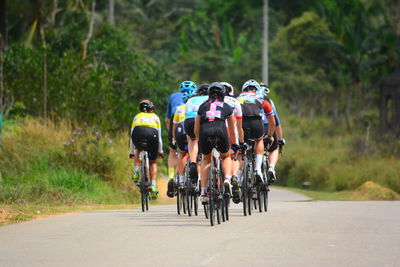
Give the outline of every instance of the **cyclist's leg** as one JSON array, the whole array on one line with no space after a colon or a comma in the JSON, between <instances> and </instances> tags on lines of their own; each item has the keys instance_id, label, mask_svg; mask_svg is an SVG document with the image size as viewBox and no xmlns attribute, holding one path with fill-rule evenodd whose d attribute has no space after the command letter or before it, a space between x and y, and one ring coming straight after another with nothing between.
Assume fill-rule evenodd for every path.
<instances>
[{"instance_id":1,"label":"cyclist's leg","mask_svg":"<svg viewBox=\"0 0 400 267\"><path fill-rule=\"evenodd\" d=\"M175 171L177 164L178 158L176 149L177 149L176 145L173 145L172 142L172 120L170 120L170 123L168 133L169 148L168 163L168 177L171 179L173 179L175 175Z\"/></svg>"},{"instance_id":2,"label":"cyclist's leg","mask_svg":"<svg viewBox=\"0 0 400 267\"><path fill-rule=\"evenodd\" d=\"M201 201L204 202L207 191L207 187L209 178L209 176L208 176L211 163L211 153L210 153L206 155L203 155L203 160L201 166L201 195L202 197Z\"/></svg>"},{"instance_id":3,"label":"cyclist's leg","mask_svg":"<svg viewBox=\"0 0 400 267\"><path fill-rule=\"evenodd\" d=\"M189 175L195 184L197 182L198 178L197 162L198 150L199 152L198 145L198 140L195 135L194 132L194 119L186 119L184 123L184 125L185 131L188 137L187 139L188 141L188 147L190 162L189 171Z\"/></svg>"}]
</instances>

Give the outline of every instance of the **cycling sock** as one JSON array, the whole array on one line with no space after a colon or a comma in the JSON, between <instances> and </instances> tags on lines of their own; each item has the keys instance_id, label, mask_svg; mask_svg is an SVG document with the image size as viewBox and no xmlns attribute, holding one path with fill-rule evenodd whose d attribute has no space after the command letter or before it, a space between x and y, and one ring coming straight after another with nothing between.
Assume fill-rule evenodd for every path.
<instances>
[{"instance_id":1,"label":"cycling sock","mask_svg":"<svg viewBox=\"0 0 400 267\"><path fill-rule=\"evenodd\" d=\"M270 168L274 170L275 165L269 165Z\"/></svg>"},{"instance_id":2,"label":"cycling sock","mask_svg":"<svg viewBox=\"0 0 400 267\"><path fill-rule=\"evenodd\" d=\"M240 182L242 177L243 171L242 170L238 170L237 173L237 178L238 182Z\"/></svg>"},{"instance_id":3,"label":"cycling sock","mask_svg":"<svg viewBox=\"0 0 400 267\"><path fill-rule=\"evenodd\" d=\"M185 175L183 174L184 175L179 175L179 181L181 184L185 183L186 179Z\"/></svg>"},{"instance_id":4,"label":"cycling sock","mask_svg":"<svg viewBox=\"0 0 400 267\"><path fill-rule=\"evenodd\" d=\"M152 180L151 182L153 186L156 186L156 180Z\"/></svg>"},{"instance_id":5,"label":"cycling sock","mask_svg":"<svg viewBox=\"0 0 400 267\"><path fill-rule=\"evenodd\" d=\"M229 175L225 175L225 180L228 180L230 182L231 181L231 177L233 176Z\"/></svg>"},{"instance_id":6,"label":"cycling sock","mask_svg":"<svg viewBox=\"0 0 400 267\"><path fill-rule=\"evenodd\" d=\"M137 172L139 171L139 166L134 166L134 171Z\"/></svg>"},{"instance_id":7,"label":"cycling sock","mask_svg":"<svg viewBox=\"0 0 400 267\"><path fill-rule=\"evenodd\" d=\"M255 165L256 168L255 168L258 174L261 175L262 175L261 167L262 163L262 156L264 155L260 154L256 154L255 160L256 159L255 163L256 167Z\"/></svg>"},{"instance_id":8,"label":"cycling sock","mask_svg":"<svg viewBox=\"0 0 400 267\"><path fill-rule=\"evenodd\" d=\"M201 195L205 195L207 191L207 187L201 187Z\"/></svg>"},{"instance_id":9,"label":"cycling sock","mask_svg":"<svg viewBox=\"0 0 400 267\"><path fill-rule=\"evenodd\" d=\"M168 176L170 179L174 178L175 174L175 168L169 168L168 171Z\"/></svg>"}]
</instances>

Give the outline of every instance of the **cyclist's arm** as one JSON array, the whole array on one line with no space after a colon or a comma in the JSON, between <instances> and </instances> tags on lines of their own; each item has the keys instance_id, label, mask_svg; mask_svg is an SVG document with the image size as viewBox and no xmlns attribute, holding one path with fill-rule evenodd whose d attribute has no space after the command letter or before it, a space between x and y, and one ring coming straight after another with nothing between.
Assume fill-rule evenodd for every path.
<instances>
[{"instance_id":1,"label":"cyclist's arm","mask_svg":"<svg viewBox=\"0 0 400 267\"><path fill-rule=\"evenodd\" d=\"M234 120L234 115L231 115L227 117L229 132L232 142L236 142L236 136Z\"/></svg>"},{"instance_id":2,"label":"cyclist's arm","mask_svg":"<svg viewBox=\"0 0 400 267\"><path fill-rule=\"evenodd\" d=\"M244 134L242 126L242 118L239 118L241 119L236 118L236 123L238 131L239 138L239 142L242 142L243 144L244 140Z\"/></svg>"},{"instance_id":3,"label":"cyclist's arm","mask_svg":"<svg viewBox=\"0 0 400 267\"><path fill-rule=\"evenodd\" d=\"M170 126L170 121L171 119L170 118L166 118L165 121L167 130L169 130Z\"/></svg>"},{"instance_id":4,"label":"cyclist's arm","mask_svg":"<svg viewBox=\"0 0 400 267\"><path fill-rule=\"evenodd\" d=\"M277 128L279 125L280 127L280 120L275 106L273 101L271 99L269 100L273 110L275 118Z\"/></svg>"},{"instance_id":5,"label":"cyclist's arm","mask_svg":"<svg viewBox=\"0 0 400 267\"><path fill-rule=\"evenodd\" d=\"M280 125L276 127L275 132L277 136L278 140L282 140L283 139L283 135L282 126Z\"/></svg>"},{"instance_id":6,"label":"cyclist's arm","mask_svg":"<svg viewBox=\"0 0 400 267\"><path fill-rule=\"evenodd\" d=\"M199 139L200 123L200 116L198 116L200 115L196 116L195 120L194 129L194 133L196 138Z\"/></svg>"},{"instance_id":7,"label":"cyclist's arm","mask_svg":"<svg viewBox=\"0 0 400 267\"><path fill-rule=\"evenodd\" d=\"M158 138L159 144L158 151L159 153L163 153L162 148L163 147L162 144L161 126L160 119L159 120L158 116L155 115L157 119L156 122L157 120L157 124Z\"/></svg>"},{"instance_id":8,"label":"cyclist's arm","mask_svg":"<svg viewBox=\"0 0 400 267\"><path fill-rule=\"evenodd\" d=\"M134 153L135 151L135 147L132 141L132 136L133 128L131 128L130 134L131 132L130 137L130 145L131 153Z\"/></svg>"}]
</instances>

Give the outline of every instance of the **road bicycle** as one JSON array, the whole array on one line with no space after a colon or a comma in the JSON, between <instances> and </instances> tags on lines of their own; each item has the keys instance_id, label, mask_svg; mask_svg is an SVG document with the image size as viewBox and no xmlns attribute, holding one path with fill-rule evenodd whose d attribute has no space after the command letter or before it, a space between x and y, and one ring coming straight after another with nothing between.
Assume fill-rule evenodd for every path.
<instances>
[{"instance_id":1,"label":"road bicycle","mask_svg":"<svg viewBox=\"0 0 400 267\"><path fill-rule=\"evenodd\" d=\"M188 158L186 163L185 170L185 175L186 179L185 186L185 191L186 189L185 196L186 198L185 203L187 207L188 216L192 216L192 215L194 211L194 215L198 216L198 201L199 191L197 185L193 183L192 179L189 177L189 173L190 159Z\"/></svg>"},{"instance_id":2,"label":"road bicycle","mask_svg":"<svg viewBox=\"0 0 400 267\"><path fill-rule=\"evenodd\" d=\"M210 136L209 141L213 147L211 160L210 173L208 183L208 194L209 200L207 204L202 204L209 206L205 209L206 217L209 216L211 226L215 226L215 219L218 224L227 220L229 220L229 214L230 196L228 192L225 188L223 181L223 173L221 169L221 160L219 156L219 153L216 149L217 145L219 142L219 138L211 137Z\"/></svg>"},{"instance_id":3,"label":"road bicycle","mask_svg":"<svg viewBox=\"0 0 400 267\"><path fill-rule=\"evenodd\" d=\"M149 158L147 150L148 150L147 140L144 140L140 141L140 146L143 150L139 153L139 158L141 162L139 173L139 180L137 184L138 185L141 196L141 203L142 211L144 212L149 210L149 201L151 197L151 188L150 177Z\"/></svg>"},{"instance_id":4,"label":"road bicycle","mask_svg":"<svg viewBox=\"0 0 400 267\"><path fill-rule=\"evenodd\" d=\"M251 139L247 140L248 144L247 148L242 155L242 159L244 168L243 170L243 174L240 191L241 191L241 197L243 205L243 212L244 216L251 215L251 211L254 205L253 192L254 189L253 186L255 179L255 170L254 145L254 140ZM246 132L249 132L249 129L246 129Z\"/></svg>"}]
</instances>

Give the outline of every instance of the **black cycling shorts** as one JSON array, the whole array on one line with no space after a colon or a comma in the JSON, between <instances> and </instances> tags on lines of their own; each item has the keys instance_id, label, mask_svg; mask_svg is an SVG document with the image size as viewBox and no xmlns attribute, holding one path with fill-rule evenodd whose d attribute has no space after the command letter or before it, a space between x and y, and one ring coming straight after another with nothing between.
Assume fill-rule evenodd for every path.
<instances>
[{"instance_id":1,"label":"black cycling shorts","mask_svg":"<svg viewBox=\"0 0 400 267\"><path fill-rule=\"evenodd\" d=\"M274 131L273 138L274 136L274 141L270 147L270 149L268 149L268 152L272 152L276 150L278 148L277 137L276 133ZM268 135L268 124L264 124L264 134L267 135ZM267 148L267 138L265 138L264 141L264 148Z\"/></svg>"},{"instance_id":2,"label":"black cycling shorts","mask_svg":"<svg viewBox=\"0 0 400 267\"><path fill-rule=\"evenodd\" d=\"M186 133L189 137L193 139L196 138L194 133L194 129L195 119L193 118L189 118L184 121L184 128Z\"/></svg>"},{"instance_id":3,"label":"black cycling shorts","mask_svg":"<svg viewBox=\"0 0 400 267\"><path fill-rule=\"evenodd\" d=\"M217 149L220 153L224 153L228 152L230 147L230 143L225 122L221 120L217 120L213 122L203 122L200 126L199 151L201 147L202 154L206 155L210 154L214 146L214 145L210 139L216 138L217 140L215 144Z\"/></svg>"},{"instance_id":4,"label":"black cycling shorts","mask_svg":"<svg viewBox=\"0 0 400 267\"><path fill-rule=\"evenodd\" d=\"M172 144L172 140L173 136L172 137L173 123L173 117L172 119L171 117L170 122L168 133L168 141L170 149L176 150L177 148L177 146Z\"/></svg>"},{"instance_id":5,"label":"black cycling shorts","mask_svg":"<svg viewBox=\"0 0 400 267\"><path fill-rule=\"evenodd\" d=\"M188 144L186 134L184 129L183 124L178 124L178 125L175 132L176 141L177 147L178 147L180 151L185 152L189 151L188 150Z\"/></svg>"},{"instance_id":6,"label":"black cycling shorts","mask_svg":"<svg viewBox=\"0 0 400 267\"><path fill-rule=\"evenodd\" d=\"M244 138L245 142L248 142L248 139L260 140L263 136L264 132L263 120L259 117L243 117L242 122L242 126L244 133Z\"/></svg>"},{"instance_id":7,"label":"black cycling shorts","mask_svg":"<svg viewBox=\"0 0 400 267\"><path fill-rule=\"evenodd\" d=\"M156 160L158 155L158 151L159 141L158 132L156 129L148 127L141 126L137 126L133 129L132 133L131 138L134 145L136 149L143 150L147 150L149 157L150 160ZM146 143L147 147L144 146L144 143Z\"/></svg>"}]
</instances>

